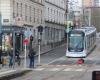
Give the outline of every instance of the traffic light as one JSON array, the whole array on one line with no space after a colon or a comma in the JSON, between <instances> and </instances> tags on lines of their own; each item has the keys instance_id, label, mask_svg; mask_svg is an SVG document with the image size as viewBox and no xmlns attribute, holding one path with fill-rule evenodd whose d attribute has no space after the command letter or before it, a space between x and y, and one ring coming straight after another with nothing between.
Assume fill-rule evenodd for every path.
<instances>
[{"instance_id":1,"label":"traffic light","mask_svg":"<svg viewBox=\"0 0 100 80\"><path fill-rule=\"evenodd\" d=\"M33 36L31 34L30 39L30 41L33 41Z\"/></svg>"},{"instance_id":2,"label":"traffic light","mask_svg":"<svg viewBox=\"0 0 100 80\"><path fill-rule=\"evenodd\" d=\"M41 26L36 27L38 28L38 32L42 33L43 31L43 26L39 25Z\"/></svg>"}]
</instances>

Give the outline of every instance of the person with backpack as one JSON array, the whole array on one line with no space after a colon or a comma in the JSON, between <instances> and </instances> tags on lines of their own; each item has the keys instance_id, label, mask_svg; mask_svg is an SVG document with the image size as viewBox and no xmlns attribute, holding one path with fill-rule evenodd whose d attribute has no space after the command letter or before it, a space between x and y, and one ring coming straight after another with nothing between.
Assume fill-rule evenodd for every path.
<instances>
[{"instance_id":1,"label":"person with backpack","mask_svg":"<svg viewBox=\"0 0 100 80\"><path fill-rule=\"evenodd\" d=\"M34 68L34 57L36 53L34 50L34 49L31 48L29 51L29 54L28 54L30 62L29 66L30 68Z\"/></svg>"}]
</instances>

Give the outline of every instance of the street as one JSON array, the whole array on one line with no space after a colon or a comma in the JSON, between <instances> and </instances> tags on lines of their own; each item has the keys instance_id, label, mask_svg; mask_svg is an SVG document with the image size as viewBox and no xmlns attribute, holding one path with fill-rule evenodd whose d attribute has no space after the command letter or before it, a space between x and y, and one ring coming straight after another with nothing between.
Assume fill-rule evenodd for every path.
<instances>
[{"instance_id":1,"label":"street","mask_svg":"<svg viewBox=\"0 0 100 80\"><path fill-rule=\"evenodd\" d=\"M100 71L100 18L100 0L0 0L0 80L57 80L95 80L92 75L94 71ZM96 41L96 46L95 44Z\"/></svg>"},{"instance_id":2,"label":"street","mask_svg":"<svg viewBox=\"0 0 100 80\"><path fill-rule=\"evenodd\" d=\"M41 63L47 64L49 65L45 65L37 67L33 69L30 70L34 70L33 71L25 75L11 80L57 80L55 79L60 80L92 80L92 72L95 71L99 71L100 69L100 57L99 59L100 54L99 51L100 45L98 45L98 44L100 41L98 38L97 42L97 46L96 47L92 53L88 55L89 56L83 59L85 60L84 64L80 65L76 63L78 59L76 58L66 58L64 53L65 51L65 46L61 47L58 48L52 51L51 51L48 53L41 56ZM49 54L52 53L51 55ZM37 62L37 59L36 60ZM54 60L55 59L57 60ZM51 64L48 64L49 63Z\"/></svg>"}]
</instances>

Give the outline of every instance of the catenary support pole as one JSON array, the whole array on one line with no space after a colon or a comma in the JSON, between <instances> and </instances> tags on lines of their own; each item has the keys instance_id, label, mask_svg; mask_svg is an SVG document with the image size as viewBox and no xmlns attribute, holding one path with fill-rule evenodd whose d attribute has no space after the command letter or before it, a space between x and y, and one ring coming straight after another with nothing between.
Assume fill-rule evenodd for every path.
<instances>
[{"instance_id":1,"label":"catenary support pole","mask_svg":"<svg viewBox=\"0 0 100 80\"><path fill-rule=\"evenodd\" d=\"M39 32L39 36L38 45L39 46L38 53L38 65L40 65L40 60L41 48L41 44L40 46L41 42L41 41L40 37L41 39L40 34Z\"/></svg>"}]
</instances>

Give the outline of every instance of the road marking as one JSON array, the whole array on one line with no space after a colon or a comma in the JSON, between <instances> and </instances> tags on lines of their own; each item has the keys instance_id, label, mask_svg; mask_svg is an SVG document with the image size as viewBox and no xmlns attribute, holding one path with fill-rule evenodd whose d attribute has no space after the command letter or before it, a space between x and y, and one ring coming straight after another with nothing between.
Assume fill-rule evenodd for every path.
<instances>
[{"instance_id":1,"label":"road marking","mask_svg":"<svg viewBox=\"0 0 100 80\"><path fill-rule=\"evenodd\" d=\"M62 71L71 71L73 69L71 68L67 68Z\"/></svg>"},{"instance_id":2,"label":"road marking","mask_svg":"<svg viewBox=\"0 0 100 80\"><path fill-rule=\"evenodd\" d=\"M59 71L63 68L50 68L52 69L47 69L47 71Z\"/></svg>"},{"instance_id":3,"label":"road marking","mask_svg":"<svg viewBox=\"0 0 100 80\"><path fill-rule=\"evenodd\" d=\"M49 63L48 64L48 65L56 61L58 61L62 58L65 56L63 56L54 60Z\"/></svg>"},{"instance_id":4,"label":"road marking","mask_svg":"<svg viewBox=\"0 0 100 80\"><path fill-rule=\"evenodd\" d=\"M81 68L83 69L77 69L74 71L84 71L86 69Z\"/></svg>"},{"instance_id":5,"label":"road marking","mask_svg":"<svg viewBox=\"0 0 100 80\"><path fill-rule=\"evenodd\" d=\"M36 71L41 71L45 69L46 68L35 68L37 69L32 69Z\"/></svg>"},{"instance_id":6,"label":"road marking","mask_svg":"<svg viewBox=\"0 0 100 80\"><path fill-rule=\"evenodd\" d=\"M87 70L84 68L80 68L70 67L64 68L66 67L59 67L61 68L57 67L59 68L50 67L46 67L44 68L37 68L32 70L37 71L78 71L76 72L80 71L78 72L83 71Z\"/></svg>"}]
</instances>

